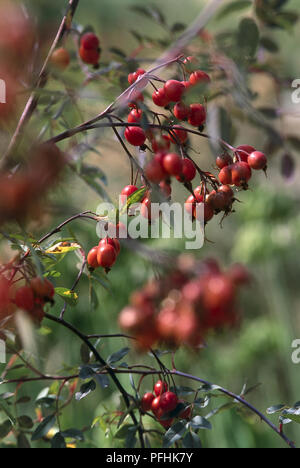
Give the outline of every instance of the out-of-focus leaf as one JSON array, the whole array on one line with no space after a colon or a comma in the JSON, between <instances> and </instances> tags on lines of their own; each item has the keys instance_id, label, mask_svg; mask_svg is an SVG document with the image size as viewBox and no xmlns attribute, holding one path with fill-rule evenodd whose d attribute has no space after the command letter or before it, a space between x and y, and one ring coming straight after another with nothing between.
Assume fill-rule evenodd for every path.
<instances>
[{"instance_id":1,"label":"out-of-focus leaf","mask_svg":"<svg viewBox=\"0 0 300 468\"><path fill-rule=\"evenodd\" d=\"M126 347L125 347L108 357L107 362L110 365L115 363L119 361L125 357L128 353L130 350L130 348Z\"/></svg>"},{"instance_id":2,"label":"out-of-focus leaf","mask_svg":"<svg viewBox=\"0 0 300 468\"><path fill-rule=\"evenodd\" d=\"M284 178L288 180L292 179L295 173L296 164L295 163L294 159L289 153L285 153L282 157L281 162L281 172Z\"/></svg>"},{"instance_id":3,"label":"out-of-focus leaf","mask_svg":"<svg viewBox=\"0 0 300 468\"><path fill-rule=\"evenodd\" d=\"M2 439L6 437L10 432L12 429L12 424L10 420L5 420L0 426L0 439Z\"/></svg>"},{"instance_id":4,"label":"out-of-focus leaf","mask_svg":"<svg viewBox=\"0 0 300 468\"><path fill-rule=\"evenodd\" d=\"M260 38L260 45L269 52L274 53L278 52L279 51L279 47L277 43L272 39L271 39L268 37L264 36Z\"/></svg>"},{"instance_id":5,"label":"out-of-focus leaf","mask_svg":"<svg viewBox=\"0 0 300 468\"><path fill-rule=\"evenodd\" d=\"M201 441L199 437L195 432L191 431L186 434L182 441L184 449L185 448L202 448L202 446Z\"/></svg>"},{"instance_id":6,"label":"out-of-focus leaf","mask_svg":"<svg viewBox=\"0 0 300 468\"><path fill-rule=\"evenodd\" d=\"M178 422L172 426L166 433L163 440L163 446L164 448L168 448L172 446L172 445L183 437L187 430L186 426L187 425L181 422Z\"/></svg>"},{"instance_id":7,"label":"out-of-focus leaf","mask_svg":"<svg viewBox=\"0 0 300 468\"><path fill-rule=\"evenodd\" d=\"M274 414L282 411L282 410L286 408L286 405L284 405L280 404L282 405L276 405L271 407L267 409L267 414L272 415L270 414Z\"/></svg>"},{"instance_id":8,"label":"out-of-focus leaf","mask_svg":"<svg viewBox=\"0 0 300 468\"><path fill-rule=\"evenodd\" d=\"M243 55L250 57L254 57L256 53L259 44L259 40L260 36L258 27L254 20L250 18L244 18L239 25L239 30L237 36L237 46Z\"/></svg>"},{"instance_id":9,"label":"out-of-focus leaf","mask_svg":"<svg viewBox=\"0 0 300 468\"><path fill-rule=\"evenodd\" d=\"M50 430L54 425L56 421L56 419L55 415L50 415L44 419L38 426L34 432L32 436L32 441L36 441L42 438L47 435Z\"/></svg>"},{"instance_id":10,"label":"out-of-focus leaf","mask_svg":"<svg viewBox=\"0 0 300 468\"><path fill-rule=\"evenodd\" d=\"M90 380L90 381L84 384L80 387L80 391L75 394L75 397L78 402L87 396L96 389L96 384L94 380Z\"/></svg>"},{"instance_id":11,"label":"out-of-focus leaf","mask_svg":"<svg viewBox=\"0 0 300 468\"><path fill-rule=\"evenodd\" d=\"M218 19L222 19L227 16L236 12L239 12L251 7L253 4L251 0L236 0L223 7L217 16Z\"/></svg>"}]
</instances>

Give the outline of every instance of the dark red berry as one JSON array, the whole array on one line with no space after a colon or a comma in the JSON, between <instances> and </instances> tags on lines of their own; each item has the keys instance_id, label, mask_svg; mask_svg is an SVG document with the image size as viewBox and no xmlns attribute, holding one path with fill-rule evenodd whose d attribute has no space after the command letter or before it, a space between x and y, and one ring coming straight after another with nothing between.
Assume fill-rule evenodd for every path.
<instances>
[{"instance_id":1,"label":"dark red berry","mask_svg":"<svg viewBox=\"0 0 300 468\"><path fill-rule=\"evenodd\" d=\"M166 413L168 413L174 410L176 407L178 403L178 398L176 394L170 391L166 391L168 392L163 393L160 398L160 408Z\"/></svg>"},{"instance_id":2,"label":"dark red berry","mask_svg":"<svg viewBox=\"0 0 300 468\"><path fill-rule=\"evenodd\" d=\"M87 258L87 262L89 266L95 269L99 267L98 260L97 261L98 250L98 246L96 246L92 248L88 254Z\"/></svg>"},{"instance_id":3,"label":"dark red berry","mask_svg":"<svg viewBox=\"0 0 300 468\"><path fill-rule=\"evenodd\" d=\"M203 125L205 123L206 119L206 110L204 106L200 104L192 104L190 107L190 111L188 121L192 126L199 127Z\"/></svg>"},{"instance_id":4,"label":"dark red berry","mask_svg":"<svg viewBox=\"0 0 300 468\"><path fill-rule=\"evenodd\" d=\"M248 157L248 163L251 168L255 170L263 170L266 168L267 164L267 158L264 153L257 151L253 151Z\"/></svg>"},{"instance_id":5,"label":"dark red berry","mask_svg":"<svg viewBox=\"0 0 300 468\"><path fill-rule=\"evenodd\" d=\"M227 153L223 153L222 155L218 156L216 160L216 164L219 169L223 169L223 168L232 164L233 164L233 160L231 156Z\"/></svg>"},{"instance_id":6,"label":"dark red berry","mask_svg":"<svg viewBox=\"0 0 300 468\"><path fill-rule=\"evenodd\" d=\"M168 153L163 159L163 166L165 170L169 175L178 176L182 173L182 160L178 154L174 153Z\"/></svg>"},{"instance_id":7,"label":"dark red berry","mask_svg":"<svg viewBox=\"0 0 300 468\"><path fill-rule=\"evenodd\" d=\"M97 259L99 266L100 266L106 269L108 269L112 267L116 261L117 255L115 248L111 245L107 244L97 248L99 249L98 250Z\"/></svg>"},{"instance_id":8,"label":"dark red berry","mask_svg":"<svg viewBox=\"0 0 300 468\"><path fill-rule=\"evenodd\" d=\"M28 286L24 286L17 290L16 293L15 300L15 304L20 308L27 311L31 311L34 307L34 294L32 288Z\"/></svg>"},{"instance_id":9,"label":"dark red berry","mask_svg":"<svg viewBox=\"0 0 300 468\"><path fill-rule=\"evenodd\" d=\"M220 182L224 185L231 185L232 183L232 166L227 166L220 170L219 177Z\"/></svg>"},{"instance_id":10,"label":"dark red berry","mask_svg":"<svg viewBox=\"0 0 300 468\"><path fill-rule=\"evenodd\" d=\"M174 107L173 111L175 116L178 120L187 120L189 115L190 110L189 106L188 106L182 102L178 102Z\"/></svg>"},{"instance_id":11,"label":"dark red berry","mask_svg":"<svg viewBox=\"0 0 300 468\"><path fill-rule=\"evenodd\" d=\"M99 47L100 43L99 39L94 33L90 32L83 35L80 40L80 43L83 48L87 50L93 50L91 49L97 50Z\"/></svg>"},{"instance_id":12,"label":"dark red berry","mask_svg":"<svg viewBox=\"0 0 300 468\"><path fill-rule=\"evenodd\" d=\"M160 396L164 393L168 391L168 387L167 383L160 380L159 380L155 383L154 388L154 392L156 396Z\"/></svg>"},{"instance_id":13,"label":"dark red berry","mask_svg":"<svg viewBox=\"0 0 300 468\"><path fill-rule=\"evenodd\" d=\"M250 167L247 163L243 162L239 162L231 166L232 182L232 184L238 187L247 184L250 179L252 175L252 172Z\"/></svg>"},{"instance_id":14,"label":"dark red berry","mask_svg":"<svg viewBox=\"0 0 300 468\"><path fill-rule=\"evenodd\" d=\"M141 403L141 408L143 412L147 412L151 410L152 406L152 403L155 398L155 397L152 393L148 392L147 394L146 392L142 398Z\"/></svg>"}]
</instances>

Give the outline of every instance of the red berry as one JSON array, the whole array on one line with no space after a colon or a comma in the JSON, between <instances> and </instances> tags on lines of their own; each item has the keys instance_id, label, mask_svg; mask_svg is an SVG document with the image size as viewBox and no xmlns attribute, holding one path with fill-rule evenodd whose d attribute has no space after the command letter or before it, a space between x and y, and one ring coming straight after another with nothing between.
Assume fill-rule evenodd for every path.
<instances>
[{"instance_id":1,"label":"red berry","mask_svg":"<svg viewBox=\"0 0 300 468\"><path fill-rule=\"evenodd\" d=\"M140 212L142 216L150 221L156 218L158 214L152 213L151 200L149 197L146 197L142 202Z\"/></svg>"},{"instance_id":2,"label":"red berry","mask_svg":"<svg viewBox=\"0 0 300 468\"><path fill-rule=\"evenodd\" d=\"M188 118L190 110L189 106L188 106L182 102L178 102L174 107L173 111L175 116L178 120L185 120Z\"/></svg>"},{"instance_id":3,"label":"red berry","mask_svg":"<svg viewBox=\"0 0 300 468\"><path fill-rule=\"evenodd\" d=\"M193 215L197 220L202 221L202 206L203 208L203 212L204 222L207 223L214 217L214 211L210 204L205 202L201 202L203 203L198 203L195 205ZM198 206L198 210L197 208Z\"/></svg>"},{"instance_id":4,"label":"red berry","mask_svg":"<svg viewBox=\"0 0 300 468\"><path fill-rule=\"evenodd\" d=\"M153 160L148 163L145 169L145 174L149 181L157 184L163 180L165 178L166 174L161 164L158 160L154 158Z\"/></svg>"},{"instance_id":5,"label":"red berry","mask_svg":"<svg viewBox=\"0 0 300 468\"><path fill-rule=\"evenodd\" d=\"M16 306L18 307L24 309L22 310L31 311L34 307L34 294L32 288L28 286L24 286L16 291L15 302Z\"/></svg>"},{"instance_id":6,"label":"red berry","mask_svg":"<svg viewBox=\"0 0 300 468\"><path fill-rule=\"evenodd\" d=\"M204 106L200 104L193 104L190 106L190 110L188 122L193 126L198 127L202 126L205 123L206 119L206 110Z\"/></svg>"},{"instance_id":7,"label":"red berry","mask_svg":"<svg viewBox=\"0 0 300 468\"><path fill-rule=\"evenodd\" d=\"M42 299L52 299L55 293L55 290L51 282L47 279L36 277L31 280L30 285L33 291L36 296Z\"/></svg>"},{"instance_id":8,"label":"red berry","mask_svg":"<svg viewBox=\"0 0 300 468\"><path fill-rule=\"evenodd\" d=\"M241 145L238 147L236 152L240 161L246 162L248 161L248 157L251 153L255 151L255 148L251 146L247 145Z\"/></svg>"},{"instance_id":9,"label":"red berry","mask_svg":"<svg viewBox=\"0 0 300 468\"><path fill-rule=\"evenodd\" d=\"M168 153L163 159L163 166L167 173L170 175L176 176L181 174L182 172L182 160L178 154L174 153Z\"/></svg>"},{"instance_id":10,"label":"red berry","mask_svg":"<svg viewBox=\"0 0 300 468\"><path fill-rule=\"evenodd\" d=\"M192 216L194 216L195 208L197 203L202 203L204 199L203 195L202 194L202 189L201 187L197 187L194 191L194 196L192 195L189 196L185 203L185 210Z\"/></svg>"},{"instance_id":11,"label":"red berry","mask_svg":"<svg viewBox=\"0 0 300 468\"><path fill-rule=\"evenodd\" d=\"M130 84L131 85L136 81L138 77L143 75L147 72L143 69L140 68L135 71L137 72L131 73L128 76L128 81Z\"/></svg>"},{"instance_id":12,"label":"red berry","mask_svg":"<svg viewBox=\"0 0 300 468\"><path fill-rule=\"evenodd\" d=\"M128 198L135 192L139 189L135 186L133 185L129 185L125 187L124 187L122 191L121 192L121 201L122 205L126 203L127 199Z\"/></svg>"},{"instance_id":13,"label":"red berry","mask_svg":"<svg viewBox=\"0 0 300 468\"><path fill-rule=\"evenodd\" d=\"M221 211L226 210L227 207L228 209L229 201L228 197L225 193L217 192L214 189L206 198L206 202L211 205L212 209L216 211Z\"/></svg>"},{"instance_id":14,"label":"red berry","mask_svg":"<svg viewBox=\"0 0 300 468\"><path fill-rule=\"evenodd\" d=\"M80 40L80 43L83 48L89 50L94 49L98 49L100 44L99 38L93 33L91 32L83 35Z\"/></svg>"},{"instance_id":15,"label":"red berry","mask_svg":"<svg viewBox=\"0 0 300 468\"><path fill-rule=\"evenodd\" d=\"M170 99L167 96L164 88L161 88L153 93L152 98L154 104L160 107L165 107L170 103Z\"/></svg>"},{"instance_id":16,"label":"red berry","mask_svg":"<svg viewBox=\"0 0 300 468\"><path fill-rule=\"evenodd\" d=\"M190 159L186 158L185 157L182 161L182 172L181 176L177 176L177 180L185 182L187 182L191 181L195 178L196 174L196 168L194 164Z\"/></svg>"},{"instance_id":17,"label":"red berry","mask_svg":"<svg viewBox=\"0 0 300 468\"><path fill-rule=\"evenodd\" d=\"M205 285L203 301L205 306L209 309L216 309L220 307L227 307L232 305L235 295L235 289L232 283L232 281L225 276L221 274L217 274L211 276L207 281Z\"/></svg>"},{"instance_id":18,"label":"red berry","mask_svg":"<svg viewBox=\"0 0 300 468\"><path fill-rule=\"evenodd\" d=\"M180 101L182 97L185 90L185 87L183 83L179 81L175 80L169 80L165 83L164 88L166 96L169 100L169 101L176 102Z\"/></svg>"},{"instance_id":19,"label":"red berry","mask_svg":"<svg viewBox=\"0 0 300 468\"><path fill-rule=\"evenodd\" d=\"M114 247L116 251L116 253L118 256L121 250L120 241L119 243L118 239L114 239L107 237L103 239L99 242L98 248L99 247L100 247L108 244Z\"/></svg>"},{"instance_id":20,"label":"red berry","mask_svg":"<svg viewBox=\"0 0 300 468\"><path fill-rule=\"evenodd\" d=\"M193 85L189 82L191 81L184 81L182 82L185 88L185 93L189 91L189 89L193 87Z\"/></svg>"},{"instance_id":21,"label":"red berry","mask_svg":"<svg viewBox=\"0 0 300 468\"><path fill-rule=\"evenodd\" d=\"M161 150L165 150L167 151L170 149L171 143L170 139L168 135L163 135L159 138L154 139L151 141L151 145L154 152L157 152Z\"/></svg>"},{"instance_id":22,"label":"red berry","mask_svg":"<svg viewBox=\"0 0 300 468\"><path fill-rule=\"evenodd\" d=\"M234 193L232 189L229 185L222 185L218 188L218 192L221 193L225 194L229 200L232 200L234 196Z\"/></svg>"},{"instance_id":23,"label":"red berry","mask_svg":"<svg viewBox=\"0 0 300 468\"><path fill-rule=\"evenodd\" d=\"M223 153L222 155L218 156L216 160L216 164L219 169L223 169L223 168L232 164L233 164L233 160L231 156L227 153Z\"/></svg>"},{"instance_id":24,"label":"red berry","mask_svg":"<svg viewBox=\"0 0 300 468\"><path fill-rule=\"evenodd\" d=\"M190 79L189 80L192 85L195 85L199 83L207 83L211 81L211 80L208 74L203 71L199 70L197 70L190 75Z\"/></svg>"},{"instance_id":25,"label":"red berry","mask_svg":"<svg viewBox=\"0 0 300 468\"><path fill-rule=\"evenodd\" d=\"M224 185L231 185L232 183L232 166L227 166L220 170L219 177L220 182Z\"/></svg>"},{"instance_id":26,"label":"red berry","mask_svg":"<svg viewBox=\"0 0 300 468\"><path fill-rule=\"evenodd\" d=\"M168 387L167 383L160 380L159 380L155 383L154 388L154 392L156 396L160 396L164 393L168 391Z\"/></svg>"},{"instance_id":27,"label":"red berry","mask_svg":"<svg viewBox=\"0 0 300 468\"><path fill-rule=\"evenodd\" d=\"M98 261L97 258L98 250L98 246L96 246L92 248L88 254L87 258L87 262L89 266L95 269L99 267Z\"/></svg>"},{"instance_id":28,"label":"red berry","mask_svg":"<svg viewBox=\"0 0 300 468\"><path fill-rule=\"evenodd\" d=\"M183 144L187 141L188 135L187 131L178 125L175 125L172 127L171 134L168 135L168 137L172 143L177 144Z\"/></svg>"},{"instance_id":29,"label":"red berry","mask_svg":"<svg viewBox=\"0 0 300 468\"><path fill-rule=\"evenodd\" d=\"M238 187L247 184L250 179L252 175L252 172L250 167L247 163L243 162L238 162L232 166L231 172L232 174L232 181L233 185L238 186Z\"/></svg>"},{"instance_id":30,"label":"red berry","mask_svg":"<svg viewBox=\"0 0 300 468\"><path fill-rule=\"evenodd\" d=\"M115 248L111 245L107 244L98 248L97 260L99 265L100 266L104 268L111 268L114 264L116 260L117 256L117 254Z\"/></svg>"},{"instance_id":31,"label":"red berry","mask_svg":"<svg viewBox=\"0 0 300 468\"><path fill-rule=\"evenodd\" d=\"M85 49L82 45L79 50L79 53L80 57L84 63L90 64L93 65L98 65L99 63L100 57L100 53L98 49Z\"/></svg>"},{"instance_id":32,"label":"red berry","mask_svg":"<svg viewBox=\"0 0 300 468\"><path fill-rule=\"evenodd\" d=\"M128 116L128 122L131 123L139 123L142 117L143 112L142 111L141 109L132 109Z\"/></svg>"},{"instance_id":33,"label":"red berry","mask_svg":"<svg viewBox=\"0 0 300 468\"><path fill-rule=\"evenodd\" d=\"M142 398L141 403L141 408L143 412L145 412L150 411L152 407L152 403L155 398L155 397L152 393L148 392L147 394L146 392Z\"/></svg>"},{"instance_id":34,"label":"red berry","mask_svg":"<svg viewBox=\"0 0 300 468\"><path fill-rule=\"evenodd\" d=\"M146 137L146 135L143 129L139 127L127 127L124 134L126 139L131 145L136 146L141 146L145 143Z\"/></svg>"},{"instance_id":35,"label":"red berry","mask_svg":"<svg viewBox=\"0 0 300 468\"><path fill-rule=\"evenodd\" d=\"M56 67L62 70L66 69L69 65L71 60L70 58L70 54L69 53L65 48L61 47L61 48L55 50L52 55L51 58L51 63Z\"/></svg>"},{"instance_id":36,"label":"red berry","mask_svg":"<svg viewBox=\"0 0 300 468\"><path fill-rule=\"evenodd\" d=\"M161 396L157 396L152 402L151 409L153 413L157 418L157 419L161 419L164 414L164 412L161 407Z\"/></svg>"},{"instance_id":37,"label":"red berry","mask_svg":"<svg viewBox=\"0 0 300 468\"><path fill-rule=\"evenodd\" d=\"M176 394L170 391L166 391L168 392L163 393L160 398L160 408L166 413L173 411L176 407L178 403L178 398Z\"/></svg>"},{"instance_id":38,"label":"red berry","mask_svg":"<svg viewBox=\"0 0 300 468\"><path fill-rule=\"evenodd\" d=\"M267 164L267 158L264 153L257 151L255 151L251 153L248 158L248 163L251 168L255 170L263 170L266 168Z\"/></svg>"}]
</instances>

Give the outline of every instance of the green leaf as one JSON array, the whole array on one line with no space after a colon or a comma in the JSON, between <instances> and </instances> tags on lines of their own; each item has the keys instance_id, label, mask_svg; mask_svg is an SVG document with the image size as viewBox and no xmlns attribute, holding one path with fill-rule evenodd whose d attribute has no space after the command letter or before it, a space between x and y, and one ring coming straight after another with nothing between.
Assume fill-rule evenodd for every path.
<instances>
[{"instance_id":1,"label":"green leaf","mask_svg":"<svg viewBox=\"0 0 300 468\"><path fill-rule=\"evenodd\" d=\"M286 405L279 404L281 405L276 405L271 407L267 409L267 414L272 415L270 414L274 414L280 412L287 407L286 406Z\"/></svg>"},{"instance_id":2,"label":"green leaf","mask_svg":"<svg viewBox=\"0 0 300 468\"><path fill-rule=\"evenodd\" d=\"M300 409L291 408L286 410L285 409L282 413L282 416L285 417L286 417L296 423L300 424Z\"/></svg>"},{"instance_id":3,"label":"green leaf","mask_svg":"<svg viewBox=\"0 0 300 468\"><path fill-rule=\"evenodd\" d=\"M187 431L186 424L185 424L181 422L178 422L172 426L166 433L163 440L163 448L167 448L171 447L174 443L181 439L186 432Z\"/></svg>"},{"instance_id":4,"label":"green leaf","mask_svg":"<svg viewBox=\"0 0 300 468\"><path fill-rule=\"evenodd\" d=\"M195 394L195 390L189 387L181 386L177 386L175 387L171 387L171 389L170 390L178 395L178 396L183 397L189 396Z\"/></svg>"},{"instance_id":5,"label":"green leaf","mask_svg":"<svg viewBox=\"0 0 300 468\"><path fill-rule=\"evenodd\" d=\"M55 425L56 419L55 415L50 415L44 419L38 426L34 432L31 439L32 441L36 441L42 438L47 435L54 425Z\"/></svg>"},{"instance_id":6,"label":"green leaf","mask_svg":"<svg viewBox=\"0 0 300 468\"><path fill-rule=\"evenodd\" d=\"M260 36L258 27L254 20L250 18L244 18L239 25L239 29L237 37L237 47L241 50L241 54L242 54L248 57L254 57L256 53L259 43Z\"/></svg>"},{"instance_id":7,"label":"green leaf","mask_svg":"<svg viewBox=\"0 0 300 468\"><path fill-rule=\"evenodd\" d=\"M276 42L272 39L268 38L270 37L263 36L260 40L260 45L269 52L274 53L278 52L279 51L279 47Z\"/></svg>"},{"instance_id":8,"label":"green leaf","mask_svg":"<svg viewBox=\"0 0 300 468\"><path fill-rule=\"evenodd\" d=\"M12 429L12 424L10 420L5 420L0 426L0 439L2 439L6 437L10 432Z\"/></svg>"},{"instance_id":9,"label":"green leaf","mask_svg":"<svg viewBox=\"0 0 300 468\"><path fill-rule=\"evenodd\" d=\"M84 364L88 364L90 360L90 351L88 347L85 343L83 343L80 348L80 351L81 359Z\"/></svg>"},{"instance_id":10,"label":"green leaf","mask_svg":"<svg viewBox=\"0 0 300 468\"><path fill-rule=\"evenodd\" d=\"M79 441L84 441L84 437L83 432L77 429L67 429L69 430L62 431L61 434L64 438L68 438L75 439Z\"/></svg>"},{"instance_id":11,"label":"green leaf","mask_svg":"<svg viewBox=\"0 0 300 468\"><path fill-rule=\"evenodd\" d=\"M218 19L222 19L229 15L233 13L242 11L243 10L252 6L252 1L248 0L238 0L230 3L221 9L221 10L217 16Z\"/></svg>"},{"instance_id":12,"label":"green leaf","mask_svg":"<svg viewBox=\"0 0 300 468\"><path fill-rule=\"evenodd\" d=\"M211 430L212 428L212 426L210 422L206 419L205 418L198 415L191 420L189 424L194 429L206 429Z\"/></svg>"},{"instance_id":13,"label":"green leaf","mask_svg":"<svg viewBox=\"0 0 300 468\"><path fill-rule=\"evenodd\" d=\"M64 449L66 448L66 444L65 440L63 436L60 432L59 432L54 435L54 436L51 440L51 448L54 449Z\"/></svg>"},{"instance_id":14,"label":"green leaf","mask_svg":"<svg viewBox=\"0 0 300 468\"><path fill-rule=\"evenodd\" d=\"M191 431L186 434L182 441L184 449L185 448L202 448L201 440L200 439L198 435L192 431Z\"/></svg>"},{"instance_id":15,"label":"green leaf","mask_svg":"<svg viewBox=\"0 0 300 468\"><path fill-rule=\"evenodd\" d=\"M71 306L76 306L76 305L78 301L78 295L77 293L66 288L58 287L59 288L55 288L55 292L67 303Z\"/></svg>"},{"instance_id":16,"label":"green leaf","mask_svg":"<svg viewBox=\"0 0 300 468\"><path fill-rule=\"evenodd\" d=\"M99 384L104 389L109 387L109 380L107 375L103 374L95 374L95 379Z\"/></svg>"},{"instance_id":17,"label":"green leaf","mask_svg":"<svg viewBox=\"0 0 300 468\"><path fill-rule=\"evenodd\" d=\"M29 429L33 428L34 424L31 418L25 415L24 415L17 418L17 421L21 428Z\"/></svg>"},{"instance_id":18,"label":"green leaf","mask_svg":"<svg viewBox=\"0 0 300 468\"><path fill-rule=\"evenodd\" d=\"M87 396L96 389L96 384L94 380L90 380L90 381L84 384L80 387L80 391L75 394L75 398L78 402Z\"/></svg>"},{"instance_id":19,"label":"green leaf","mask_svg":"<svg viewBox=\"0 0 300 468\"><path fill-rule=\"evenodd\" d=\"M131 348L125 347L108 357L107 362L110 365L115 363L121 360L127 355Z\"/></svg>"},{"instance_id":20,"label":"green leaf","mask_svg":"<svg viewBox=\"0 0 300 468\"><path fill-rule=\"evenodd\" d=\"M137 429L135 425L132 425L126 424L122 426L121 426L119 430L118 430L114 436L117 439L125 439L129 430Z\"/></svg>"}]
</instances>

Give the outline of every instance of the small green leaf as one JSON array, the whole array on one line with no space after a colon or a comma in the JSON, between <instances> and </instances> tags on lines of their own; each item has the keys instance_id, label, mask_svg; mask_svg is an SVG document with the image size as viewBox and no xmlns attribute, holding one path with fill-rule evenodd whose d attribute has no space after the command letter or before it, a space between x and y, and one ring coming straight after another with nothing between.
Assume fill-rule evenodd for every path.
<instances>
[{"instance_id":1,"label":"small green leaf","mask_svg":"<svg viewBox=\"0 0 300 468\"><path fill-rule=\"evenodd\" d=\"M80 391L75 394L75 398L78 402L87 396L96 389L96 384L94 380L90 380L90 381L84 384L80 387Z\"/></svg>"},{"instance_id":2,"label":"small green leaf","mask_svg":"<svg viewBox=\"0 0 300 468\"><path fill-rule=\"evenodd\" d=\"M250 18L244 18L240 23L237 38L237 47L241 50L243 54L249 57L254 57L256 53L259 43L260 36L258 27L254 20Z\"/></svg>"},{"instance_id":3,"label":"small green leaf","mask_svg":"<svg viewBox=\"0 0 300 468\"><path fill-rule=\"evenodd\" d=\"M267 414L272 415L270 414L274 414L282 411L282 410L286 408L286 405L284 405L280 404L282 405L276 405L271 407L267 409Z\"/></svg>"},{"instance_id":4,"label":"small green leaf","mask_svg":"<svg viewBox=\"0 0 300 468\"><path fill-rule=\"evenodd\" d=\"M182 441L184 449L185 448L202 448L201 440L200 439L198 435L192 431L191 431L186 434Z\"/></svg>"},{"instance_id":5,"label":"small green leaf","mask_svg":"<svg viewBox=\"0 0 300 468\"><path fill-rule=\"evenodd\" d=\"M112 354L112 355L108 357L107 362L110 365L115 363L121 360L127 355L130 350L130 348L126 347L124 348L123 348L117 352Z\"/></svg>"},{"instance_id":6,"label":"small green leaf","mask_svg":"<svg viewBox=\"0 0 300 468\"><path fill-rule=\"evenodd\" d=\"M21 428L29 429L33 428L34 424L31 418L25 415L18 417L17 421Z\"/></svg>"},{"instance_id":7,"label":"small green leaf","mask_svg":"<svg viewBox=\"0 0 300 468\"><path fill-rule=\"evenodd\" d=\"M34 432L31 439L32 441L36 441L42 438L47 435L54 425L56 421L56 419L55 415L50 415L44 419L38 426Z\"/></svg>"},{"instance_id":8,"label":"small green leaf","mask_svg":"<svg viewBox=\"0 0 300 468\"><path fill-rule=\"evenodd\" d=\"M163 448L167 448L171 447L174 443L181 439L186 432L187 431L186 424L182 423L183 422L179 422L175 424L166 432L166 433L163 440Z\"/></svg>"},{"instance_id":9,"label":"small green leaf","mask_svg":"<svg viewBox=\"0 0 300 468\"><path fill-rule=\"evenodd\" d=\"M12 429L12 424L10 420L5 420L0 426L0 439L2 439L6 437L10 432Z\"/></svg>"},{"instance_id":10,"label":"small green leaf","mask_svg":"<svg viewBox=\"0 0 300 468\"><path fill-rule=\"evenodd\" d=\"M191 420L189 424L194 429L206 429L211 430L212 428L212 426L210 422L206 419L205 418L198 415Z\"/></svg>"},{"instance_id":11,"label":"small green leaf","mask_svg":"<svg viewBox=\"0 0 300 468\"><path fill-rule=\"evenodd\" d=\"M236 0L223 7L217 16L218 19L222 19L231 14L237 12L239 12L243 10L252 6L252 1L248 0Z\"/></svg>"}]
</instances>

